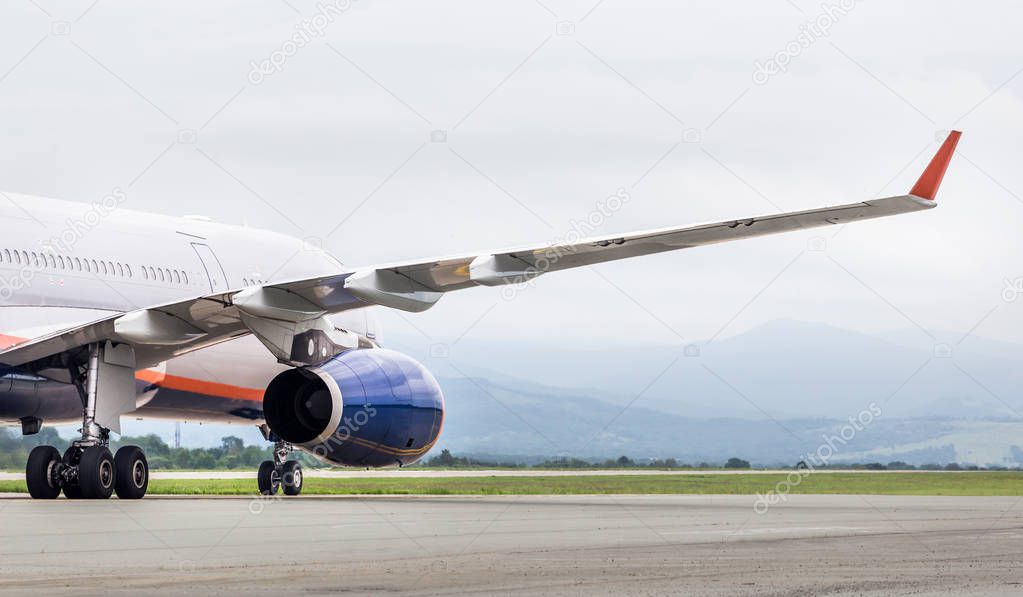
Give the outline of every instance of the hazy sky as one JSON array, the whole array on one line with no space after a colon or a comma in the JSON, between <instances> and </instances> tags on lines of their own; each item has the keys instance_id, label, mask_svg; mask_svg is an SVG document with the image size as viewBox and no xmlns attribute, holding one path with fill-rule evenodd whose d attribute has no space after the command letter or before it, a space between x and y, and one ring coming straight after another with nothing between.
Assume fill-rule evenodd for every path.
<instances>
[{"instance_id":1,"label":"hazy sky","mask_svg":"<svg viewBox=\"0 0 1023 597\"><path fill-rule=\"evenodd\" d=\"M1023 275L1018 231L1022 209L1023 50L1018 29L1023 13L1016 3L799 1L715 2L534 1L488 2L341 1L173 2L9 0L0 11L0 189L92 202L119 186L129 194L128 208L183 215L198 214L311 238L352 266L563 239L607 196L624 189L632 199L598 228L608 233L742 217L906 193L949 128L966 131L939 197L938 210L876 222L660 255L547 276L509 302L497 290L476 289L449 296L427 314L384 317L390 332L449 339L461 336L532 338L550 344L679 343L738 333L778 317L818 321L865 332L919 327L938 337L947 330L1023 342L1021 301L1005 301L1006 282Z\"/></svg>"}]
</instances>

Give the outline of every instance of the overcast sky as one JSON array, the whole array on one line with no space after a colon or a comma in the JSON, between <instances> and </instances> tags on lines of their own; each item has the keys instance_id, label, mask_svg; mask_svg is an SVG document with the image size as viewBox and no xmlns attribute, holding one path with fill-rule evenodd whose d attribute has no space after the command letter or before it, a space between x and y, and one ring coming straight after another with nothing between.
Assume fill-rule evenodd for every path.
<instances>
[{"instance_id":1,"label":"overcast sky","mask_svg":"<svg viewBox=\"0 0 1023 597\"><path fill-rule=\"evenodd\" d=\"M616 232L742 217L906 193L949 128L966 131L939 196L940 209L837 229L807 232L655 256L547 276L509 302L495 289L476 289L448 296L429 313L384 317L390 333L452 339L467 333L483 338L533 338L546 343L677 343L735 334L778 318L803 319L866 332L921 328L939 336L947 330L1023 342L1020 301L1004 301L1005 282L1023 275L1019 226L1023 205L1021 8L1010 2L755 1L751 2L372 1L172 2L9 0L0 10L0 189L89 202L122 187L129 208L176 215L197 214L310 238L352 266L564 239L604 198L623 189L632 199L594 232Z\"/></svg>"}]
</instances>

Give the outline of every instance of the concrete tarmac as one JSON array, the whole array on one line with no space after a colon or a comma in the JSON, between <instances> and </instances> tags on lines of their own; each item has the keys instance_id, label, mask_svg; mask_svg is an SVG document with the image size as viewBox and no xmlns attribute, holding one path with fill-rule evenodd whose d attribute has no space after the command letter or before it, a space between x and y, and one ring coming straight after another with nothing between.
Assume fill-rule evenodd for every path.
<instances>
[{"instance_id":1,"label":"concrete tarmac","mask_svg":"<svg viewBox=\"0 0 1023 597\"><path fill-rule=\"evenodd\" d=\"M420 595L516 593L535 594L696 594L1017 595L1023 593L1023 504L1019 498L852 496L793 496L758 515L752 496L368 497L282 498L147 498L138 502L0 499L0 592L18 594L162 593L167 594L303 594L385 592Z\"/></svg>"}]
</instances>

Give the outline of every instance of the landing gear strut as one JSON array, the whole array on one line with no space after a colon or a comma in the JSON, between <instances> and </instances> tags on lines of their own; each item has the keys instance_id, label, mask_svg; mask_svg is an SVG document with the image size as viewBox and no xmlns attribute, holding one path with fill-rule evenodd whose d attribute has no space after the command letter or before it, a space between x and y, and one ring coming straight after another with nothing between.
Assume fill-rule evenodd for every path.
<instances>
[{"instance_id":1,"label":"landing gear strut","mask_svg":"<svg viewBox=\"0 0 1023 597\"><path fill-rule=\"evenodd\" d=\"M115 457L109 450L109 430L96 423L96 415L102 348L99 344L89 345L88 367L84 372L74 365L69 367L73 382L78 389L83 405L83 420L80 439L74 441L63 456L53 446L39 446L30 453L26 468L26 481L30 495L37 499L55 499L62 491L68 499L108 499L115 491L120 499L138 499L144 496L148 487L149 473L148 463L141 448L132 445L120 448Z\"/></svg>"},{"instance_id":2,"label":"landing gear strut","mask_svg":"<svg viewBox=\"0 0 1023 597\"><path fill-rule=\"evenodd\" d=\"M283 441L276 441L274 447L273 460L264 461L260 464L257 477L259 492L263 495L276 495L282 486L285 495L296 496L300 494L303 486L303 474L301 466L297 461L286 461L288 454L293 451L293 445Z\"/></svg>"}]
</instances>

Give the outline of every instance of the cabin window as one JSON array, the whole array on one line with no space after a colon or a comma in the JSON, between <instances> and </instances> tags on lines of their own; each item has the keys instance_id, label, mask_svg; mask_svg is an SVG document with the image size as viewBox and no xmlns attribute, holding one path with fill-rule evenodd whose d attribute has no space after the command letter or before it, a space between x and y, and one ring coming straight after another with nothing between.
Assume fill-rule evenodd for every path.
<instances>
[{"instance_id":1,"label":"cabin window","mask_svg":"<svg viewBox=\"0 0 1023 597\"><path fill-rule=\"evenodd\" d=\"M99 264L101 266L102 272L105 275L109 274L108 273L107 267L105 262L100 261Z\"/></svg>"},{"instance_id":2,"label":"cabin window","mask_svg":"<svg viewBox=\"0 0 1023 597\"><path fill-rule=\"evenodd\" d=\"M189 280L188 277L187 272L182 272L182 276L183 280L186 285L189 284Z\"/></svg>"},{"instance_id":3,"label":"cabin window","mask_svg":"<svg viewBox=\"0 0 1023 597\"><path fill-rule=\"evenodd\" d=\"M51 254L50 254L46 256L48 262L51 269L56 269L57 266L56 263L55 257Z\"/></svg>"},{"instance_id":4,"label":"cabin window","mask_svg":"<svg viewBox=\"0 0 1023 597\"><path fill-rule=\"evenodd\" d=\"M133 274L129 264L125 264L125 270L128 277L131 278L133 277Z\"/></svg>"}]
</instances>

